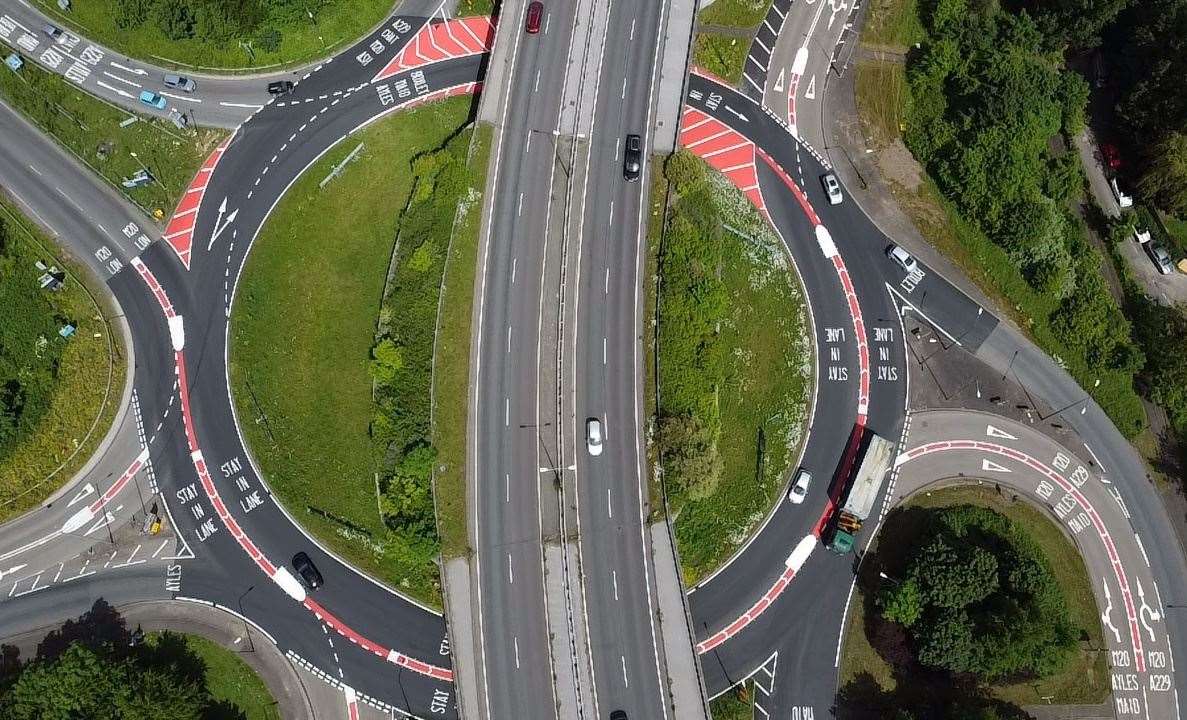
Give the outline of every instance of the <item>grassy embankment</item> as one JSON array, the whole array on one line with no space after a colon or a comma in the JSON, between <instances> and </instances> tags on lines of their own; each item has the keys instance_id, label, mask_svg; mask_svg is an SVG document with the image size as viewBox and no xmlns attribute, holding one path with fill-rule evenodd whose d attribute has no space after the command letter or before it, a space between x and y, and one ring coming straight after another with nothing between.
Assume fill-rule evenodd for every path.
<instances>
[{"instance_id":1,"label":"grassy embankment","mask_svg":"<svg viewBox=\"0 0 1187 720\"><path fill-rule=\"evenodd\" d=\"M647 343L647 363L658 362L659 407L650 398L649 412L656 420L652 433L661 452L685 583L693 585L721 565L744 542L781 497L787 475L801 448L812 385L813 364L802 289L781 243L740 191L694 156L682 153L665 163L665 173L674 188L664 229L659 213L665 190L658 181L653 190L649 242L647 316L658 302L659 324L657 350ZM657 268L661 281L656 292L653 281ZM653 507L660 507L653 490Z\"/></svg>"},{"instance_id":2,"label":"grassy embankment","mask_svg":"<svg viewBox=\"0 0 1187 720\"><path fill-rule=\"evenodd\" d=\"M0 426L0 523L38 505L87 461L113 423L127 375L120 332L107 324L112 312L97 290L88 270L63 257L53 243L8 200L0 197L0 328L0 378L19 383L20 408L13 413L5 398L0 405L6 416ZM67 277L61 289L55 293L38 289L37 259L66 271ZM77 326L76 334L66 341L56 333L67 322Z\"/></svg>"},{"instance_id":3,"label":"grassy embankment","mask_svg":"<svg viewBox=\"0 0 1187 720\"><path fill-rule=\"evenodd\" d=\"M693 41L693 63L732 83L740 82L754 32L765 16L771 0L717 0L701 11L697 18L698 28Z\"/></svg>"},{"instance_id":4,"label":"grassy embankment","mask_svg":"<svg viewBox=\"0 0 1187 720\"><path fill-rule=\"evenodd\" d=\"M975 223L962 216L952 201L945 197L929 174L914 161L902 143L910 99L902 56L897 56L925 35L915 0L883 0L871 7L861 41L870 49L892 51L882 58L857 62L854 80L858 111L890 192L924 237L957 266L1046 352L1057 358L1107 412L1125 435L1132 437L1145 426L1145 414L1134 388L1132 372L1090 363L1083 347L1074 347L1058 335L1054 325L1066 308L1058 293L1038 290L1026 277L1005 249L990 239ZM1100 256L1095 263L1085 262L1080 268L1104 264ZM1085 242L1084 252L1100 255ZM1070 232L1083 233L1082 227Z\"/></svg>"},{"instance_id":5,"label":"grassy embankment","mask_svg":"<svg viewBox=\"0 0 1187 720\"><path fill-rule=\"evenodd\" d=\"M234 652L201 636L190 634L180 634L188 650L205 664L204 683L211 697L220 704L210 720L234 719L251 720L279 720L280 716L274 697L255 671ZM149 633L145 641L154 645L160 637L160 633Z\"/></svg>"},{"instance_id":6,"label":"grassy embankment","mask_svg":"<svg viewBox=\"0 0 1187 720\"><path fill-rule=\"evenodd\" d=\"M1089 704L1103 702L1110 690L1106 650L1091 582L1079 552L1058 525L1042 511L1022 500L1014 501L986 486L961 486L942 489L914 497L888 518L869 556L879 558L879 567L902 567L908 561L894 550L913 546L911 541L921 530L910 523L910 508L928 509L966 504L988 507L1022 527L1043 550L1068 605L1071 622L1083 633L1076 656L1061 672L1046 678L990 686L988 690L995 699L1019 705L1042 704ZM856 680L873 681L883 693L893 693L909 706L916 706L914 699L950 695L953 691L949 681L942 680L916 667L910 667L909 686L895 666L874 647L866 631L880 626L872 597L882 581L875 572L867 571L860 577L853 596L841 657L839 687L844 688ZM895 538L895 542L888 545L881 538Z\"/></svg>"},{"instance_id":7,"label":"grassy embankment","mask_svg":"<svg viewBox=\"0 0 1187 720\"><path fill-rule=\"evenodd\" d=\"M746 681L739 686L724 693L711 701L709 707L712 720L753 720L755 715L754 708L753 681Z\"/></svg>"},{"instance_id":8,"label":"grassy embankment","mask_svg":"<svg viewBox=\"0 0 1187 720\"><path fill-rule=\"evenodd\" d=\"M60 76L47 72L28 60L18 74L5 69L0 75L0 98L52 137L119 191L150 214L165 218L172 212L179 198L208 154L227 135L223 130L200 129L193 135L184 134L165 121L143 117L125 128L119 126L132 114L96 98ZM120 181L134 174L145 166L158 181L136 188L123 188Z\"/></svg>"},{"instance_id":9,"label":"grassy embankment","mask_svg":"<svg viewBox=\"0 0 1187 720\"><path fill-rule=\"evenodd\" d=\"M189 10L169 22L160 17L167 0L72 0L70 12L61 12L55 0L34 0L39 9L63 25L124 55L166 66L177 65L221 71L247 71L299 64L330 55L361 38L393 11L393 0L338 0L326 3L310 3L314 17L309 17L303 4L278 2L237 2L226 7L212 0L194 0L181 6ZM195 22L195 9L210 7L211 23Z\"/></svg>"},{"instance_id":10,"label":"grassy embankment","mask_svg":"<svg viewBox=\"0 0 1187 720\"><path fill-rule=\"evenodd\" d=\"M469 293L464 288L474 269L462 257L477 239L477 193L471 178L434 193L438 169L459 172L453 157L468 148L470 99L458 97L387 118L341 143L298 180L276 208L254 245L233 309L231 371L237 409L248 441L273 490L308 529L354 564L429 603L440 602L437 551L428 483L401 479L397 489L408 489L409 498L392 491L391 463L404 452L372 437L372 426L415 414L416 444L427 444L430 376L438 295L452 233L454 242L446 287L458 287L466 309L447 304L441 311L442 343L468 347ZM436 399L450 418L438 420L443 462L464 446L464 427L452 428L456 411L453 397ZM361 141L365 148L343 174L319 191L317 183ZM465 378L465 355L439 366L439 372ZM402 501L429 514L413 523L399 520ZM376 346L377 335L389 340L394 353L381 353ZM477 143L474 163L485 164L485 143ZM422 288L414 305L402 306L414 288ZM390 376L377 363L380 356L393 363ZM385 281L391 260L394 267L385 303ZM457 206L465 198L467 210L459 215ZM455 216L462 221L453 234Z\"/></svg>"}]
</instances>

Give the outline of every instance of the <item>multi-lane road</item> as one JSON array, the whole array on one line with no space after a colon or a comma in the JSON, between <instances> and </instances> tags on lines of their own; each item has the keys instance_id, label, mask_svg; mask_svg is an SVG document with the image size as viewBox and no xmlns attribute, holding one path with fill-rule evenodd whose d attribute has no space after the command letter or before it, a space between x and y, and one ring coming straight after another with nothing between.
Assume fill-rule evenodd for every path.
<instances>
[{"instance_id":1,"label":"multi-lane road","mask_svg":"<svg viewBox=\"0 0 1187 720\"><path fill-rule=\"evenodd\" d=\"M318 546L270 495L239 435L226 375L227 330L237 279L255 235L280 196L317 157L365 123L415 102L478 89L494 30L485 20L448 21L439 5L411 2L343 54L293 74L294 93L270 100L261 79L200 78L193 96L170 98L197 122L236 128L212 156L163 232L4 107L0 156L0 183L106 281L126 320L136 359L129 408L97 459L54 503L0 529L2 636L77 612L99 595L116 602L165 598L210 603L241 615L301 665L343 690L345 700L425 717L458 713L445 619L357 572ZM507 3L495 55L504 59L483 229L471 383L470 469L477 656L470 660L482 717L603 717L621 708L632 718L673 717L650 549L641 410L640 274L651 163L636 183L622 177L622 142L629 133L651 140L665 7L558 0L547 4L540 33L521 33L525 4ZM831 207L820 186L828 119L820 111L829 73L840 73L856 10L842 3L774 1L751 52L741 92L693 74L688 83L679 144L705 158L743 190L781 235L810 300L819 380L803 462L821 477L845 476L859 428L902 442L898 463L918 479L943 479L988 459L1009 472L983 469L1047 505L1076 535L1097 589L1112 650L1117 716L1169 718L1179 713L1172 657L1187 653L1178 619L1162 609L1187 597L1187 567L1154 489L1146 483L1139 459L1096 405L1044 354L928 266L907 274L885 256L887 239L852 199ZM803 506L779 505L741 553L688 597L707 689L714 695L763 668L766 712L801 718L826 716L834 702L839 636L853 586L853 564L818 549L819 531L839 493L838 482L816 482ZM904 314L913 317L1060 412L1082 440L1084 451L972 414L910 416ZM51 41L36 10L6 0L0 4L0 37L33 60L112 102L138 110L138 89L162 90L159 71L70 34ZM285 567L297 549L311 553L328 583L308 594ZM137 531L153 505L167 520L166 534L149 540ZM604 452L593 457L584 440L589 417L602 422ZM916 486L899 480L892 502Z\"/></svg>"}]
</instances>

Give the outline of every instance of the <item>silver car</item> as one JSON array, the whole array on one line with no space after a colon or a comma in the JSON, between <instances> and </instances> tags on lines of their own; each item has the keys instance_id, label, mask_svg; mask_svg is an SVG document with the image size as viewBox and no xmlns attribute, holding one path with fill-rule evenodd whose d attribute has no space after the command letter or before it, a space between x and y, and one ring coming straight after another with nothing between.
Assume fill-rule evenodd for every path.
<instances>
[{"instance_id":1,"label":"silver car","mask_svg":"<svg viewBox=\"0 0 1187 720\"><path fill-rule=\"evenodd\" d=\"M897 245L891 245L887 252L887 256L907 272L910 273L915 271L917 266L916 261L907 251Z\"/></svg>"},{"instance_id":2,"label":"silver car","mask_svg":"<svg viewBox=\"0 0 1187 720\"><path fill-rule=\"evenodd\" d=\"M196 83L191 79L187 77L174 74L165 74L163 80L165 85L171 88L179 89L187 93L193 92L196 88Z\"/></svg>"},{"instance_id":3,"label":"silver car","mask_svg":"<svg viewBox=\"0 0 1187 720\"><path fill-rule=\"evenodd\" d=\"M833 173L828 173L821 178L822 184L825 190L831 205L838 205L842 203L843 197L839 182Z\"/></svg>"}]
</instances>

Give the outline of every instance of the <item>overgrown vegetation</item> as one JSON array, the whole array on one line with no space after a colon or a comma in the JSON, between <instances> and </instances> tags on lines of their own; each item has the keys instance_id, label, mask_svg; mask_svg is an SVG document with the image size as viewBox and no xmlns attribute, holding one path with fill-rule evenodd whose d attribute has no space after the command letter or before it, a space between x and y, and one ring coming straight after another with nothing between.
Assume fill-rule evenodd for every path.
<instances>
[{"instance_id":1,"label":"overgrown vegetation","mask_svg":"<svg viewBox=\"0 0 1187 720\"><path fill-rule=\"evenodd\" d=\"M755 707L753 681L745 681L712 700L709 707L712 720L753 720Z\"/></svg>"},{"instance_id":2,"label":"overgrown vegetation","mask_svg":"<svg viewBox=\"0 0 1187 720\"><path fill-rule=\"evenodd\" d=\"M812 360L802 291L779 241L741 192L692 154L682 150L669 158L663 169L673 191L665 219L652 218L653 228L663 228L662 245L656 248L659 272L657 362L660 385L654 436L673 510L677 513L675 531L686 583L693 584L719 566L741 545L777 500L802 441L812 377Z\"/></svg>"},{"instance_id":3,"label":"overgrown vegetation","mask_svg":"<svg viewBox=\"0 0 1187 720\"><path fill-rule=\"evenodd\" d=\"M746 57L749 51L749 42L747 38L699 31L695 36L693 48L693 61L695 65L709 72L730 84L736 84L741 81Z\"/></svg>"},{"instance_id":4,"label":"overgrown vegetation","mask_svg":"<svg viewBox=\"0 0 1187 720\"><path fill-rule=\"evenodd\" d=\"M400 551L418 565L431 565L439 550L434 511L432 479L438 451L432 443L433 364L439 297L456 221L468 220L464 242L474 254L483 179L467 161L471 132L468 128L449 138L441 148L415 156L411 164L412 182L410 197L400 216L389 286L380 310L378 341L373 349L369 372L375 383L375 408L370 430L379 458L380 512ZM442 402L465 404L467 383L437 387ZM468 284L462 283L452 300L471 306L473 272ZM460 457L452 458L455 471L465 466L464 439ZM468 353L460 360L468 365Z\"/></svg>"},{"instance_id":5,"label":"overgrown vegetation","mask_svg":"<svg viewBox=\"0 0 1187 720\"><path fill-rule=\"evenodd\" d=\"M440 602L429 475L435 459L428 432L430 365L441 275L458 199L468 195L464 158L471 99L454 98L383 119L332 149L290 188L257 238L237 292L231 325L231 376L240 424L254 455L273 490L309 530L356 565L429 603ZM365 145L356 160L322 190L317 185L360 141ZM389 299L383 303L385 279L398 240ZM359 197L367 197L367 212L360 212ZM377 316L383 341L377 344Z\"/></svg>"},{"instance_id":6,"label":"overgrown vegetation","mask_svg":"<svg viewBox=\"0 0 1187 720\"><path fill-rule=\"evenodd\" d=\"M473 288L476 277L482 209L481 191L485 179L493 131L491 125L483 124L475 129L470 148L471 186L459 204L458 215L445 266L433 370L433 445L437 448L438 460L433 482L442 555L448 558L464 555L468 549L465 470L467 443L469 369Z\"/></svg>"},{"instance_id":7,"label":"overgrown vegetation","mask_svg":"<svg viewBox=\"0 0 1187 720\"><path fill-rule=\"evenodd\" d=\"M1074 154L1053 154L1047 146L1052 136L1069 136L1081 130L1088 88L1079 76L1060 70L1061 57L1045 49L1043 36L1030 18L1001 11L996 4L977 4L962 0L937 0L923 20L928 37L908 64L907 78L910 90L904 140L957 211L1002 250L1035 294L1056 301L1051 311L1031 316L1039 326L1031 330L1048 351L1057 355L1082 385L1090 390L1125 435L1132 437L1144 427L1144 411L1132 386L1133 376L1145 359L1131 338L1129 324L1110 295L1100 271L1101 257L1086 240L1080 221L1067 211L1067 202L1083 183Z\"/></svg>"},{"instance_id":8,"label":"overgrown vegetation","mask_svg":"<svg viewBox=\"0 0 1187 720\"><path fill-rule=\"evenodd\" d=\"M184 134L163 121L144 117L123 128L121 123L133 115L96 98L62 77L43 70L33 62L26 62L20 72L3 71L0 75L0 98L64 146L123 194L150 214L159 211L164 216L172 212L179 198L208 154L226 136L222 130L200 129L194 134ZM122 187L121 182L143 168L147 169L156 181L131 189Z\"/></svg>"},{"instance_id":9,"label":"overgrown vegetation","mask_svg":"<svg viewBox=\"0 0 1187 720\"><path fill-rule=\"evenodd\" d=\"M87 718L97 720L132 718L169 718L179 720L268 720L276 716L268 690L244 663L227 650L207 642L197 648L192 637L166 631L148 638L127 628L122 617L101 599L84 615L45 636L34 657L22 662L15 647L3 645L3 658L0 662L0 715L11 720L41 720L45 718ZM246 698L230 691L237 686L249 688L255 697ZM237 699L250 699L248 711L236 703Z\"/></svg>"},{"instance_id":10,"label":"overgrown vegetation","mask_svg":"<svg viewBox=\"0 0 1187 720\"><path fill-rule=\"evenodd\" d=\"M73 0L69 13L63 13L53 0L35 0L41 10L69 25L77 25L83 35L130 56L146 60L216 69L252 69L306 61L329 54L331 50L359 39L392 11L392 0Z\"/></svg>"},{"instance_id":11,"label":"overgrown vegetation","mask_svg":"<svg viewBox=\"0 0 1187 720\"><path fill-rule=\"evenodd\" d=\"M7 200L0 198L0 334L0 522L36 506L84 463L110 426L123 389L125 370L121 338L107 324L108 311L91 296L83 282L86 272L54 255L50 241L34 228ZM43 272L34 265L40 260L48 267L56 266L63 284L57 291L41 290L38 283ZM68 340L61 337L58 330L70 323L78 329Z\"/></svg>"},{"instance_id":12,"label":"overgrown vegetation","mask_svg":"<svg viewBox=\"0 0 1187 720\"><path fill-rule=\"evenodd\" d=\"M1051 519L1035 507L989 485L962 485L935 490L916 496L888 516L876 544L862 565L844 637L837 716L843 720L884 720L904 711L903 719L1022 718L1021 705L1100 703L1109 693L1108 666L1092 585L1077 548Z\"/></svg>"}]
</instances>

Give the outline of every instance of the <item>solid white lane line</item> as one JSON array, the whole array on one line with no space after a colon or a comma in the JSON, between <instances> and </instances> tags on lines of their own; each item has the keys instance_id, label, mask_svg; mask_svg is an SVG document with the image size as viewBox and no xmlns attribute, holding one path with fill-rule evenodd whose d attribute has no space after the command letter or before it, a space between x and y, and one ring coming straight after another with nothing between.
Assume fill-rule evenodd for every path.
<instances>
[{"instance_id":1,"label":"solid white lane line","mask_svg":"<svg viewBox=\"0 0 1187 720\"><path fill-rule=\"evenodd\" d=\"M261 109L264 105L245 103L236 103L219 101L221 106L230 107L244 108L255 109Z\"/></svg>"},{"instance_id":2,"label":"solid white lane line","mask_svg":"<svg viewBox=\"0 0 1187 720\"><path fill-rule=\"evenodd\" d=\"M164 91L160 91L161 95L175 99L193 103L199 104L203 101L198 98L191 97L184 95L175 94Z\"/></svg>"},{"instance_id":3,"label":"solid white lane line","mask_svg":"<svg viewBox=\"0 0 1187 720\"><path fill-rule=\"evenodd\" d=\"M616 571L612 569L612 579L613 595L615 600L618 601L619 600L617 579Z\"/></svg>"},{"instance_id":4,"label":"solid white lane line","mask_svg":"<svg viewBox=\"0 0 1187 720\"><path fill-rule=\"evenodd\" d=\"M112 79L136 88L140 88L141 85L132 81L122 77L106 71L102 71L102 74Z\"/></svg>"}]
</instances>

